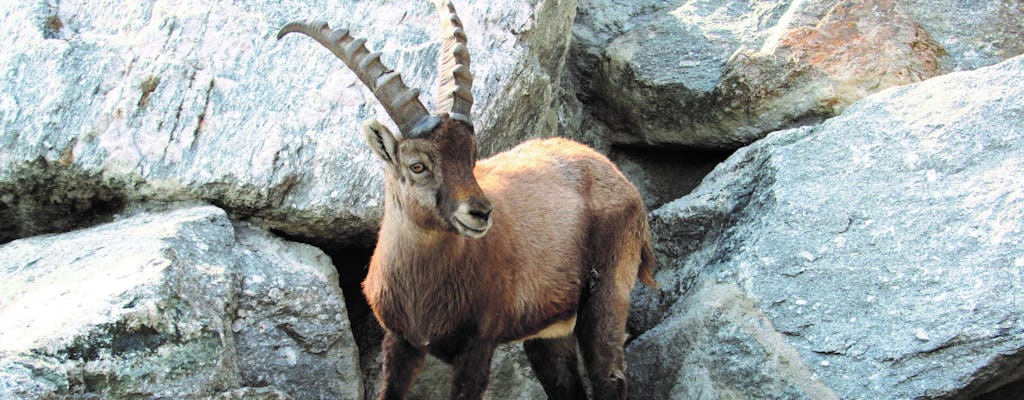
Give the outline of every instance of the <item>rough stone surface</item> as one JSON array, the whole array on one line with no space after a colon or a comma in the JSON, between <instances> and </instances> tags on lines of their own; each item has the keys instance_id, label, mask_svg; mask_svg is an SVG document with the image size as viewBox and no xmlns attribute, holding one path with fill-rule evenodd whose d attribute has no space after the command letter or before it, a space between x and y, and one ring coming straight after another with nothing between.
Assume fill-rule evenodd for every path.
<instances>
[{"instance_id":1,"label":"rough stone surface","mask_svg":"<svg viewBox=\"0 0 1024 400\"><path fill-rule=\"evenodd\" d=\"M664 292L643 297L633 326L643 334L629 345L630 376L636 387L646 388L635 398L828 398L861 399L891 398L970 399L1024 378L1024 253L1019 245L1024 236L1024 111L1024 56L991 67L935 78L920 84L891 89L861 101L822 125L777 132L731 156L691 194L652 212L662 269L657 275Z\"/></svg>"},{"instance_id":2,"label":"rough stone surface","mask_svg":"<svg viewBox=\"0 0 1024 400\"><path fill-rule=\"evenodd\" d=\"M358 366L359 356L351 330L337 272L328 256L318 249L307 245L283 241L251 226L238 226L235 233L245 254L259 262L241 262L242 279L236 313L232 323L243 382L252 386L273 386L297 399L330 399L335 398L356 399L362 392L362 378Z\"/></svg>"},{"instance_id":3,"label":"rough stone surface","mask_svg":"<svg viewBox=\"0 0 1024 400\"><path fill-rule=\"evenodd\" d=\"M574 34L577 40L574 52L584 102L591 108L591 113L608 125L614 133L606 139L616 143L669 144L715 149L734 149L750 143L775 130L817 122L837 114L854 101L886 88L912 83L955 70L989 65L1024 52L1019 40L1024 9L1014 2L972 3L928 2L788 0L768 1L659 1L581 0ZM980 29L964 29L963 19Z\"/></svg>"},{"instance_id":4,"label":"rough stone surface","mask_svg":"<svg viewBox=\"0 0 1024 400\"><path fill-rule=\"evenodd\" d=\"M970 70L994 64L1018 54L1024 54L1024 41L1017 40L1024 35L1024 25L1021 18L1024 13L1024 3L1016 1L968 2L952 0L901 0L900 4L929 34L945 50L945 54L940 56L940 62L946 70Z\"/></svg>"},{"instance_id":5,"label":"rough stone surface","mask_svg":"<svg viewBox=\"0 0 1024 400\"><path fill-rule=\"evenodd\" d=\"M308 38L275 39L277 30L291 19L319 17L368 39L371 48L383 51L386 64L404 73L406 83L424 90L421 100L432 109L439 35L436 12L430 2L300 1L271 2L249 1L232 3L192 0L175 2L2 2L0 10L5 19L0 29L0 135L0 242L40 233L62 231L103 221L126 204L140 200L204 200L221 206L234 215L298 237L329 238L337 243L369 243L380 217L382 170L358 134L358 124L374 115L386 120L383 110L339 60ZM575 7L575 1L520 0L496 3L455 1L467 29L473 60L476 124L485 154L511 145L527 137L554 135L561 121L561 81Z\"/></svg>"},{"instance_id":6,"label":"rough stone surface","mask_svg":"<svg viewBox=\"0 0 1024 400\"><path fill-rule=\"evenodd\" d=\"M361 388L351 336L335 277L322 272L328 265L322 253L308 246L282 242L252 228L241 227L238 235L224 212L210 205L163 212L146 212L104 225L63 234L22 239L0 246L0 398L107 398L144 397L191 398L234 394L246 387L274 386L282 395L292 394L297 398L358 398ZM260 374L270 365L282 367L271 378Z\"/></svg>"},{"instance_id":7,"label":"rough stone surface","mask_svg":"<svg viewBox=\"0 0 1024 400\"><path fill-rule=\"evenodd\" d=\"M234 389L222 392L212 398L212 400L291 400L294 398L281 391L271 387L261 387L257 388L249 387Z\"/></svg>"}]
</instances>

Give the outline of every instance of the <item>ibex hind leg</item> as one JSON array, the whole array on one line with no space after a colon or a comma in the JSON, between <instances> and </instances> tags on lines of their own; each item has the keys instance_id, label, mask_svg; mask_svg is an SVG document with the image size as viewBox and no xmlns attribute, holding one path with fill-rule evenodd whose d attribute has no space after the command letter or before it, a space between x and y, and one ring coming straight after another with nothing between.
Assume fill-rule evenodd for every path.
<instances>
[{"instance_id":1,"label":"ibex hind leg","mask_svg":"<svg viewBox=\"0 0 1024 400\"><path fill-rule=\"evenodd\" d=\"M595 399L626 399L628 390L625 369L624 344L626 337L626 326L630 302L630 294L635 283L643 245L642 212L639 216L622 221L601 221L598 226L618 226L639 225L636 230L626 230L597 232L592 238L593 253L592 266L597 273L593 277L583 301L576 331Z\"/></svg>"},{"instance_id":2,"label":"ibex hind leg","mask_svg":"<svg viewBox=\"0 0 1024 400\"><path fill-rule=\"evenodd\" d=\"M523 343L524 350L535 374L542 385L549 399L587 399L579 373L577 360L576 341L573 336L561 337L563 338L529 340Z\"/></svg>"},{"instance_id":3,"label":"ibex hind leg","mask_svg":"<svg viewBox=\"0 0 1024 400\"><path fill-rule=\"evenodd\" d=\"M619 298L613 298L606 293L595 293L587 301L577 327L577 333L587 372L592 384L594 399L626 399L627 393L624 352L626 313L622 311L611 311L610 309L628 309L629 303Z\"/></svg>"}]
</instances>

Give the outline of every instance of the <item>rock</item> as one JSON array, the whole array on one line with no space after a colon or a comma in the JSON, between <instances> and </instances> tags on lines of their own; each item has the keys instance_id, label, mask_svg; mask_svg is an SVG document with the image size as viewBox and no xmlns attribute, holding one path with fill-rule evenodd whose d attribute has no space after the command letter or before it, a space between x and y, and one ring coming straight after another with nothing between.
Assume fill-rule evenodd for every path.
<instances>
[{"instance_id":1,"label":"rock","mask_svg":"<svg viewBox=\"0 0 1024 400\"><path fill-rule=\"evenodd\" d=\"M236 336L236 349L240 362L243 382L248 385L263 387L269 385L279 389L297 399L358 399L362 391L362 378L358 366L359 355L351 330L341 289L338 282L338 273L328 256L315 247L281 240L253 227L243 225L236 228L238 242L253 262L242 262L240 294L232 329Z\"/></svg>"},{"instance_id":2,"label":"rock","mask_svg":"<svg viewBox=\"0 0 1024 400\"><path fill-rule=\"evenodd\" d=\"M5 355L4 370L16 372L14 382L31 377L34 382L26 393L19 387L5 388L5 395L32 398L61 394L88 393L116 397L137 393L174 397L211 394L238 381L238 361L233 351L234 339L230 333L229 306L235 302L232 265L223 262L232 258L233 230L223 214L207 208L162 217L148 216L72 233L14 241L0 248L3 299L0 317L0 351Z\"/></svg>"},{"instance_id":3,"label":"rock","mask_svg":"<svg viewBox=\"0 0 1024 400\"><path fill-rule=\"evenodd\" d=\"M1024 86L1024 56L991 67L934 78L919 84L891 89L860 101L824 124L777 132L737 152L711 173L693 193L652 212L661 269L656 276L664 290L660 295L643 297L633 326L642 334L627 347L632 383L652 398L973 398L1024 378L1024 317L1024 254L1018 244L1024 240Z\"/></svg>"},{"instance_id":4,"label":"rock","mask_svg":"<svg viewBox=\"0 0 1024 400\"><path fill-rule=\"evenodd\" d=\"M426 92L422 100L432 109L438 47L437 15L430 2L388 3L346 1L314 5L296 1L235 4L191 0L172 3L146 1L130 5L109 1L46 3L4 2L0 7L6 21L0 29L0 74L7 83L0 88L0 222L0 242L41 233L64 231L106 221L125 205L140 201L208 201L237 216L295 237L331 239L335 244L371 244L381 214L382 168L362 142L357 125L369 117L387 118L368 90L331 54L307 38L275 39L277 30L292 18L324 18L337 27L347 26L383 53L386 64L404 73L405 82ZM528 137L555 135L560 122L560 84L576 2L520 0L495 4L456 2L470 39L475 76L476 120L484 152L494 152Z\"/></svg>"},{"instance_id":5,"label":"rock","mask_svg":"<svg viewBox=\"0 0 1024 400\"><path fill-rule=\"evenodd\" d=\"M745 296L736 285L710 283L673 307L667 319L632 343L629 348L628 370L631 380L631 399L711 399L732 398L781 399L840 399L834 392L820 381L782 334L773 330L771 320L760 311L757 302Z\"/></svg>"},{"instance_id":6,"label":"rock","mask_svg":"<svg viewBox=\"0 0 1024 400\"><path fill-rule=\"evenodd\" d=\"M222 392L211 399L214 400L290 400L294 398L279 390L269 387L260 387L258 388L246 387Z\"/></svg>"},{"instance_id":7,"label":"rock","mask_svg":"<svg viewBox=\"0 0 1024 400\"><path fill-rule=\"evenodd\" d=\"M321 253L311 247L282 241L248 227L233 228L224 211L207 205L162 212L146 212L85 230L17 240L0 247L0 398L82 398L131 396L185 398L224 396L246 387L276 386L274 390L301 398L359 398L361 379L352 367L357 361L336 280L322 271L330 265ZM272 377L261 375L268 366L286 363L298 368L276 371ZM269 286L286 282L290 286L267 290Z\"/></svg>"},{"instance_id":8,"label":"rock","mask_svg":"<svg viewBox=\"0 0 1024 400\"><path fill-rule=\"evenodd\" d=\"M535 376L523 351L521 345L515 344L500 345L496 351L491 366L491 379L484 398L498 400L525 400L546 398L546 394ZM410 391L409 398L426 400L444 398L449 396L451 384L451 366L447 365L432 357L428 357L424 370Z\"/></svg>"},{"instance_id":9,"label":"rock","mask_svg":"<svg viewBox=\"0 0 1024 400\"><path fill-rule=\"evenodd\" d=\"M614 113L611 125L619 130L628 129L641 135L641 141L649 143L669 143L720 149L738 146L753 139L734 138L744 132L730 133L730 126L716 126L712 129L700 129L703 121L711 122L723 106L704 99L713 92L727 67L727 61L737 48L754 46L768 35L764 21L778 20L784 6L783 1L765 2L733 1L722 7L718 2L689 2L668 12L660 12L649 21L639 25L610 42L604 53L607 60L601 65L602 79L600 92L607 96L609 111Z\"/></svg>"},{"instance_id":10,"label":"rock","mask_svg":"<svg viewBox=\"0 0 1024 400\"><path fill-rule=\"evenodd\" d=\"M936 1L906 0L900 2L903 9L941 45L944 51L939 60L944 69L949 71L970 70L994 64L1018 54L1024 54L1024 42L1016 39L1024 35L1024 27L1019 23L1024 12L1024 4L1017 2L993 2L975 3L940 0Z\"/></svg>"},{"instance_id":11,"label":"rock","mask_svg":"<svg viewBox=\"0 0 1024 400\"><path fill-rule=\"evenodd\" d=\"M889 87L909 84L955 70L989 65L1024 52L1018 41L1008 39L1024 33L1018 22L1024 15L1024 9L1017 5L948 5L934 2L849 1L702 1L674 2L646 0L628 6L617 0L582 0L575 32L577 40L575 69L582 82L583 98L593 114L616 132L608 139L615 143L687 146L721 150L738 148L779 129L824 121L859 99ZM958 16L969 14L969 26L987 26L977 30L963 29Z\"/></svg>"}]
</instances>

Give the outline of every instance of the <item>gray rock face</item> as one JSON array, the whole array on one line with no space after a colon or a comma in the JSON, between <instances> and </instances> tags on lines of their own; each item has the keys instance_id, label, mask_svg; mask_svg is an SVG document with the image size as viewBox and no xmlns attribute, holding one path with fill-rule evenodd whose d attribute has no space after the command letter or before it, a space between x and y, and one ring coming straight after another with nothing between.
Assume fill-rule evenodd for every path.
<instances>
[{"instance_id":1,"label":"gray rock face","mask_svg":"<svg viewBox=\"0 0 1024 400\"><path fill-rule=\"evenodd\" d=\"M1024 318L1024 253L1019 245L1024 239L1024 101L1024 56L991 67L939 77L919 84L889 90L854 104L842 115L817 126L777 132L735 154L715 170L695 192L652 213L663 269L657 277L665 291L659 296L646 296L636 322L643 334L629 345L630 379L645 392L635 398L832 398L855 399L896 398L973 398L1024 376Z\"/></svg>"},{"instance_id":2,"label":"gray rock face","mask_svg":"<svg viewBox=\"0 0 1024 400\"><path fill-rule=\"evenodd\" d=\"M574 31L579 57L575 66L593 114L617 132L608 139L616 143L669 144L714 149L736 149L773 131L814 122L839 114L845 107L863 97L889 87L913 83L951 71L989 65L1024 52L1017 39L1023 32L1019 22L1024 15L1021 5L1006 3L952 5L947 2L836 1L650 1L586 0L580 3L579 19Z\"/></svg>"},{"instance_id":3,"label":"gray rock face","mask_svg":"<svg viewBox=\"0 0 1024 400\"><path fill-rule=\"evenodd\" d=\"M994 64L1018 54L1024 54L1024 42L1016 39L1024 35L1024 27L1021 23L1021 15L1024 15L1024 3L1009 1L973 3L969 2L946 1L902 0L900 5L945 49L945 54L940 57L940 61L946 70L970 70Z\"/></svg>"},{"instance_id":4,"label":"gray rock face","mask_svg":"<svg viewBox=\"0 0 1024 400\"><path fill-rule=\"evenodd\" d=\"M770 22L777 21L782 12L785 2L730 1L724 7L718 2L703 1L688 3L657 13L646 21L611 41L604 52L607 61L600 66L603 77L599 91L607 96L608 106L615 116L613 127L638 133L642 141L653 143L674 143L711 148L739 147L756 139L743 137L747 132L728 133L737 126L707 123L715 120L714 114L721 112L711 96L726 70L729 58L739 48L754 48L769 35ZM690 137L680 139L683 134Z\"/></svg>"},{"instance_id":5,"label":"gray rock face","mask_svg":"<svg viewBox=\"0 0 1024 400\"><path fill-rule=\"evenodd\" d=\"M241 366L242 383L259 387L268 386L275 387L297 399L357 399L362 391L362 376L358 367L359 354L353 338L336 270L329 257L315 247L276 239L264 231L250 226L237 226L236 233L241 250L255 262L242 262L240 294L231 330L235 332L236 350Z\"/></svg>"},{"instance_id":6,"label":"gray rock face","mask_svg":"<svg viewBox=\"0 0 1024 400\"><path fill-rule=\"evenodd\" d=\"M173 3L90 1L50 6L44 3L4 2L0 7L5 22L0 29L0 74L5 81L0 94L0 242L44 232L61 231L101 221L127 203L142 200L205 200L238 215L291 235L366 245L380 219L381 168L358 134L358 123L375 115L387 118L371 95L341 62L307 38L274 39L277 29L293 18L321 18L338 27L347 26L383 53L386 64L404 73L405 82L431 94L436 83L437 15L430 2L392 3L345 1L316 4L295 1L230 3L191 1ZM554 135L559 124L560 84L575 2L524 0L494 4L456 2L469 34L475 76L476 120L484 152L505 148L527 137ZM421 98L432 109L432 95Z\"/></svg>"},{"instance_id":7,"label":"gray rock face","mask_svg":"<svg viewBox=\"0 0 1024 400\"><path fill-rule=\"evenodd\" d=\"M330 266L322 252L308 246L285 242L244 226L236 233L223 210L207 206L142 214L86 230L19 240L0 246L0 398L120 398L130 396L184 398L221 395L232 399L248 387L269 387L261 392L268 398L358 398L361 386L355 350L335 276L323 272ZM278 367L269 375L268 367Z\"/></svg>"}]
</instances>

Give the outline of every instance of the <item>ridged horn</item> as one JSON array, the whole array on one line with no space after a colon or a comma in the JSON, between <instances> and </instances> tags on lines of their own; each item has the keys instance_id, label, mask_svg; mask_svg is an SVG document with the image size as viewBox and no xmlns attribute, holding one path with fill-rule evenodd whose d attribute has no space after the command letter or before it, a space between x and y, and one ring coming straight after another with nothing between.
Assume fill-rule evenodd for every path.
<instances>
[{"instance_id":1,"label":"ridged horn","mask_svg":"<svg viewBox=\"0 0 1024 400\"><path fill-rule=\"evenodd\" d=\"M442 39L439 57L439 78L438 91L436 95L436 113L449 113L452 119L460 120L472 124L471 117L471 110L473 102L472 91L473 76L470 71L470 58L465 31L452 3L448 0L434 0L439 15L442 27Z\"/></svg>"},{"instance_id":2,"label":"ridged horn","mask_svg":"<svg viewBox=\"0 0 1024 400\"><path fill-rule=\"evenodd\" d=\"M407 137L419 136L433 129L439 121L438 117L432 116L418 98L419 90L407 87L402 80L400 74L382 64L380 60L380 53L371 53L365 46L365 39L356 38L350 35L347 29L332 30L325 21L300 20L287 23L277 34L278 40L290 33L297 32L313 38L345 63L370 90L383 106L402 134Z\"/></svg>"}]
</instances>

